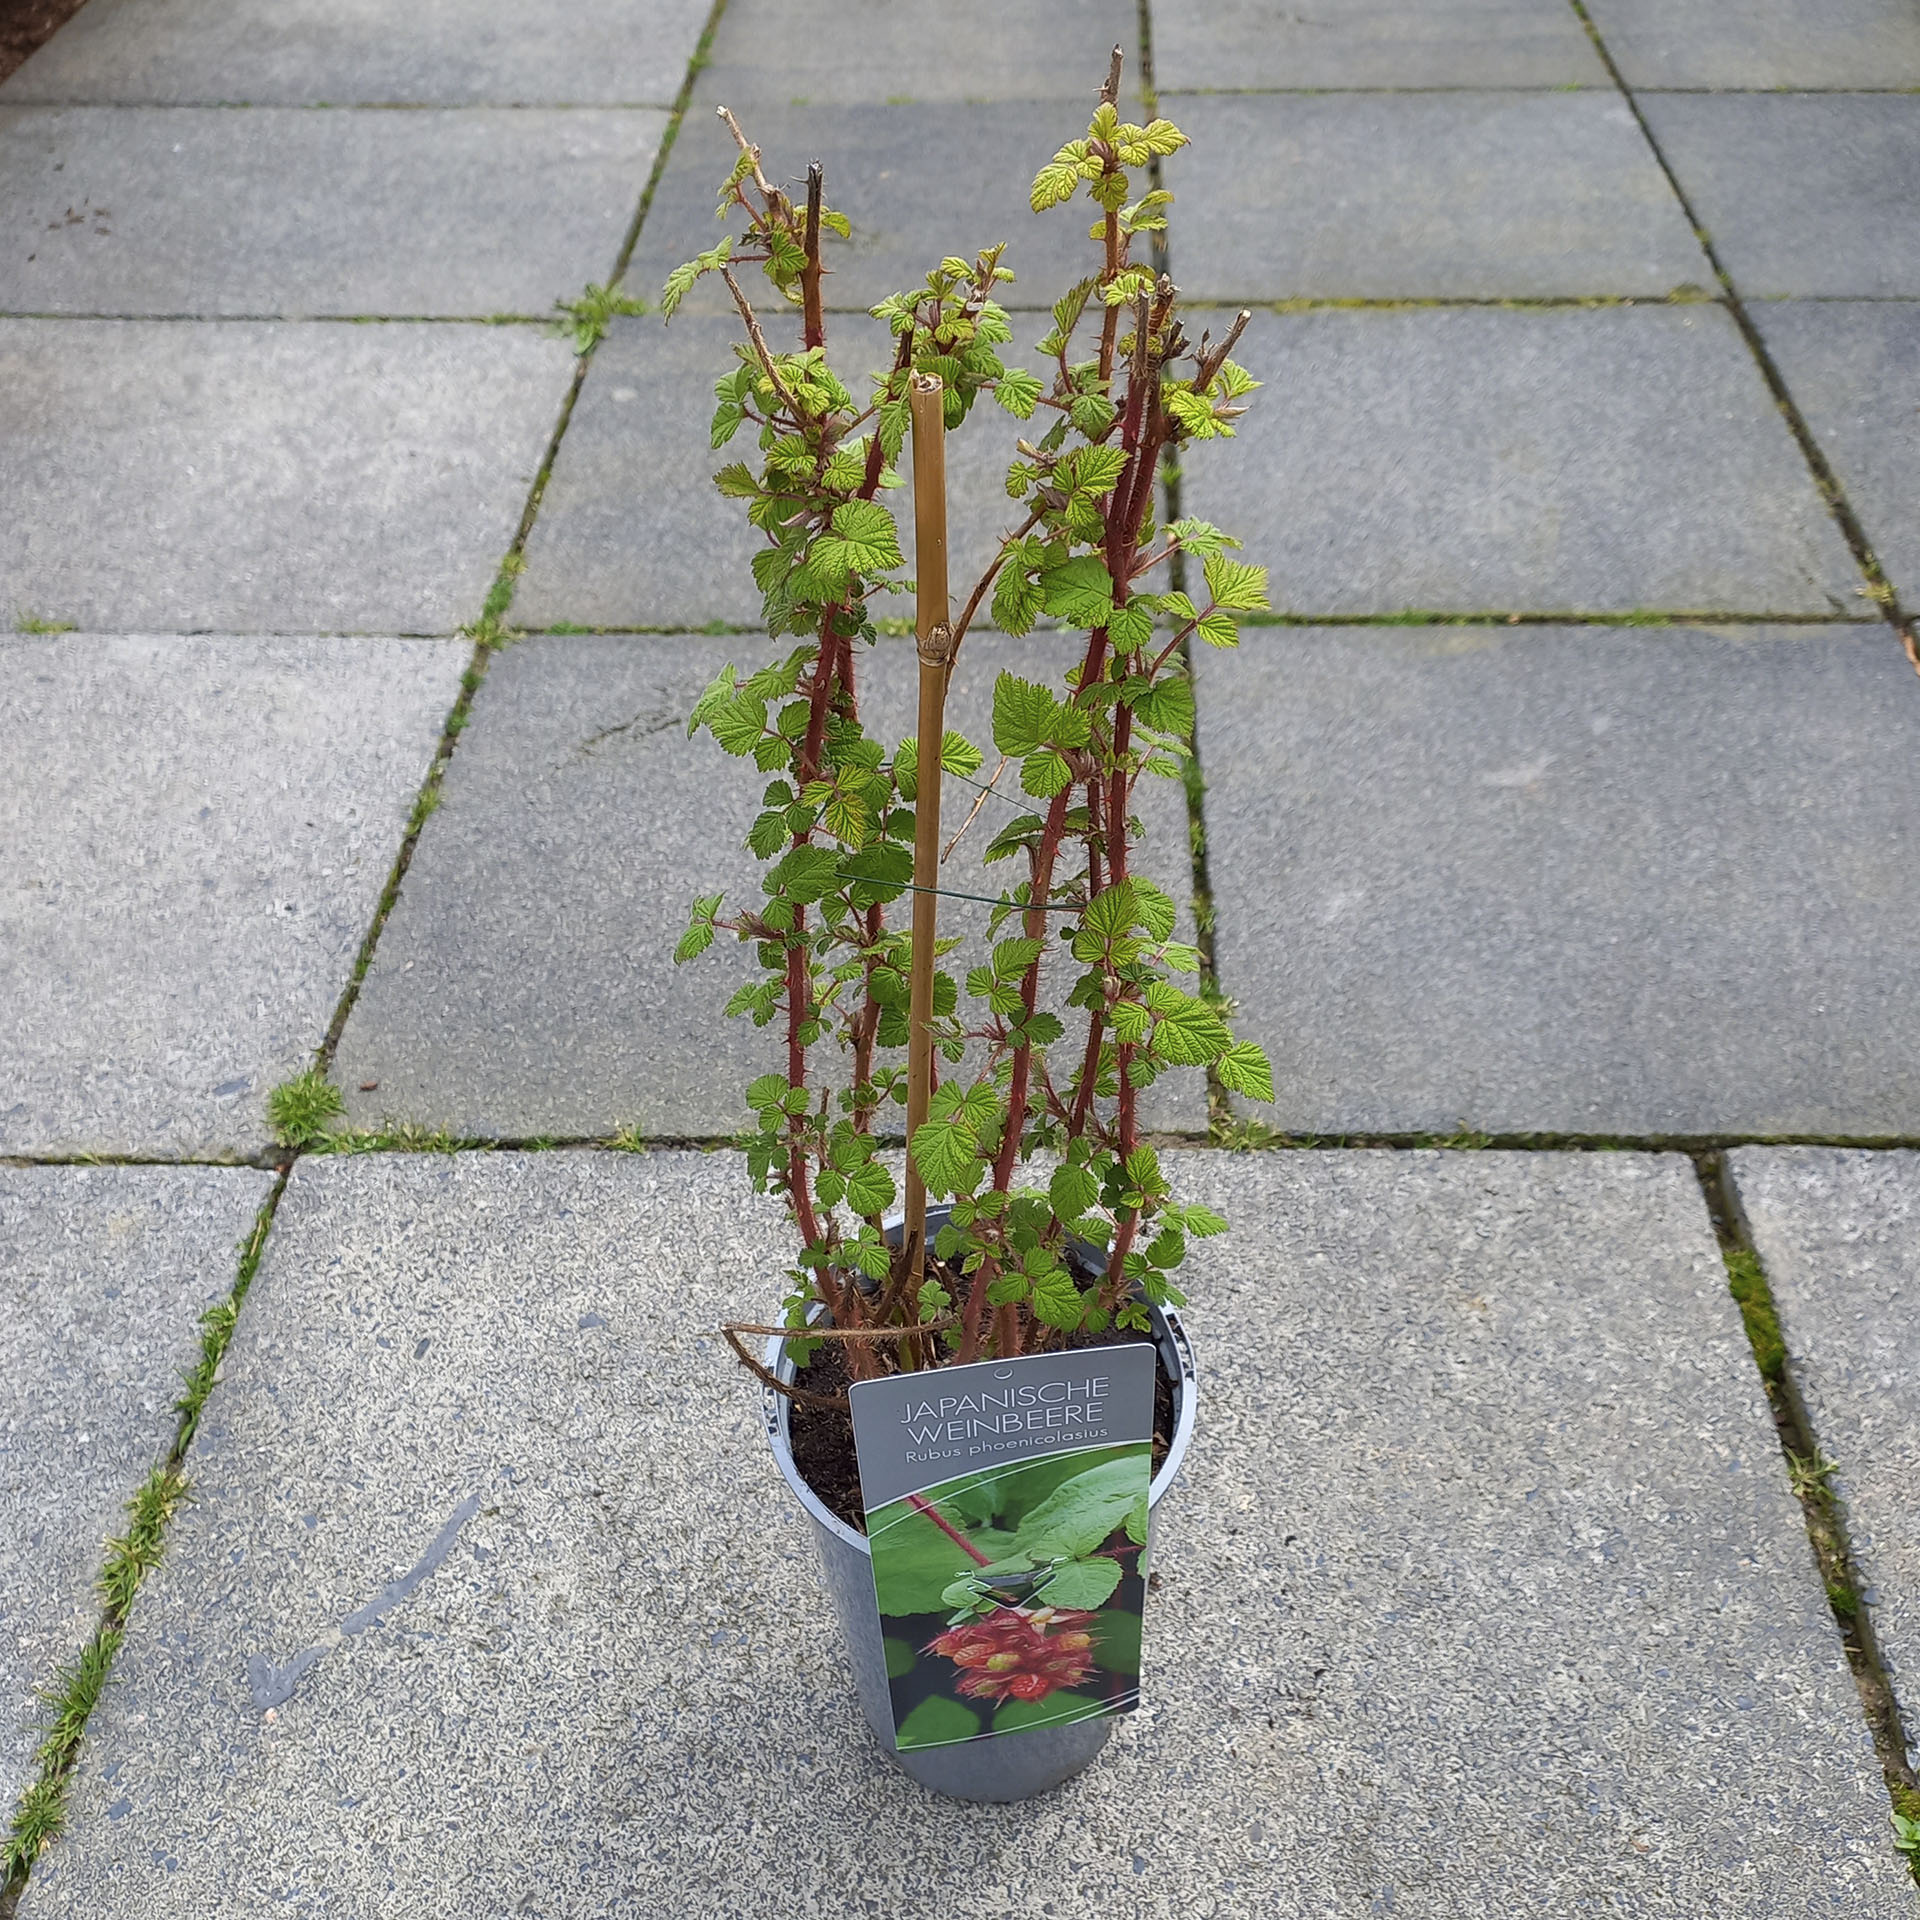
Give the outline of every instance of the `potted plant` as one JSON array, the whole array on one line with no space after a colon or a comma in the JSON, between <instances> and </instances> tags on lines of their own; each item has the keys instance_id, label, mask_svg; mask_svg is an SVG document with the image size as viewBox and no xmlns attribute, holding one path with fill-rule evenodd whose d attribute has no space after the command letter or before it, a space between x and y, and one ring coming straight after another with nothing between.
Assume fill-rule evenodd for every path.
<instances>
[{"instance_id":1,"label":"potted plant","mask_svg":"<svg viewBox=\"0 0 1920 1920\"><path fill-rule=\"evenodd\" d=\"M780 656L744 676L730 666L707 688L690 721L767 777L746 844L764 862L763 898L729 909L719 894L700 898L675 958L691 960L724 931L754 947L762 971L727 1008L782 1034L786 1065L745 1090L757 1123L744 1142L752 1179L785 1200L798 1240L779 1326L729 1328L734 1349L765 1385L769 1430L782 1470L814 1520L870 1722L891 1752L886 1643L867 1566L846 1389L885 1375L1112 1341L1153 1340L1163 1359L1153 1498L1170 1484L1193 1424L1195 1382L1174 1278L1192 1237L1223 1231L1223 1218L1175 1196L1140 1122L1139 1095L1162 1071L1208 1070L1222 1089L1270 1100L1269 1064L1191 981L1200 957L1175 939L1175 902L1137 870L1136 782L1181 775L1193 735L1189 644L1235 645L1237 613L1266 607L1264 569L1234 561L1230 536L1196 519L1157 522L1160 470L1190 441L1228 435L1254 382L1229 356L1248 315L1190 342L1170 280L1135 260L1172 199L1145 175L1186 140L1170 122L1120 119L1118 49L1089 128L1044 164L1031 191L1037 213L1086 193L1095 208L1095 269L1053 306L1044 379L1004 363L1003 246L941 260L920 287L881 302L896 348L863 400L826 360L822 235L849 232L812 169L804 198L787 196L729 114L740 157L721 190L721 211L745 224L668 279L667 317L702 274L721 277L745 332L716 390L715 449L747 433L758 450L715 476L766 537L752 564ZM971 781L985 756L957 733L891 744L871 736L858 705L860 655L877 637L868 601L900 586L906 560L885 502L915 408L933 396L949 430L986 396L1026 428L1006 477L1017 523L949 618L942 581L930 621L922 578L921 662L943 684L983 606L1003 633L1026 635L1043 615L1084 636L1079 663L1054 684L1003 672L993 689L993 745L1017 772L1023 807L984 852L1014 875L985 916L995 944L963 983L936 971L929 911L912 938L896 921L914 886L914 845L942 772ZM895 1758L930 1785L970 1798L1021 1798L1084 1766L1111 1728L1091 1721ZM1032 1695L1091 1671L1084 1617L1068 1637L1044 1608L1034 1629L948 1630L943 1645ZM909 1041L965 1073L912 1090L904 1198L881 1153L910 1102ZM738 274L751 264L801 323L798 348L777 348ZM1065 1019L1042 1004L1042 978L1070 978Z\"/></svg>"}]
</instances>

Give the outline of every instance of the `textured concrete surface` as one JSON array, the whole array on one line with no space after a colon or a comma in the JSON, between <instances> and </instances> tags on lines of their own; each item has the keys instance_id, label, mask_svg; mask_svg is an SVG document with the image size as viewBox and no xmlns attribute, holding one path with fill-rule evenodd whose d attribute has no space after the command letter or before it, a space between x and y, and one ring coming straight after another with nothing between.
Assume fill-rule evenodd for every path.
<instances>
[{"instance_id":1,"label":"textured concrete surface","mask_svg":"<svg viewBox=\"0 0 1920 1920\"><path fill-rule=\"evenodd\" d=\"M1608 75L1571 9L1557 0L1343 0L1339 6L1275 7L1270 0L1183 0L1153 9L1155 74L1161 89L1358 89L1371 88L1608 86Z\"/></svg>"},{"instance_id":2,"label":"textured concrete surface","mask_svg":"<svg viewBox=\"0 0 1920 1920\"><path fill-rule=\"evenodd\" d=\"M1653 134L1741 295L1751 298L1798 295L1887 297L1920 294L1920 99L1910 94L1648 95L1640 100Z\"/></svg>"},{"instance_id":3,"label":"textured concrete surface","mask_svg":"<svg viewBox=\"0 0 1920 1920\"><path fill-rule=\"evenodd\" d=\"M344 989L469 654L461 642L70 636L0 638L0 760L9 768L0 821L0 1153L255 1153L267 1143L267 1093L307 1063Z\"/></svg>"},{"instance_id":4,"label":"textured concrete surface","mask_svg":"<svg viewBox=\"0 0 1920 1920\"><path fill-rule=\"evenodd\" d=\"M1175 1157L1177 1177L1238 1220L1195 1275L1205 1399L1148 1621L1147 1702L1083 1777L1029 1807L936 1802L884 1767L860 1729L798 1515L761 1450L754 1393L708 1328L771 1297L782 1239L731 1157L561 1155L310 1162L299 1168L193 1459L200 1490L146 1596L77 1783L74 1831L29 1888L25 1918L283 1912L759 1915L805 1907L830 1885L847 1908L945 1920L955 1887L926 1863L959 1859L991 1910L1283 1916L1532 1911L1911 1920L1912 1896L1882 1838L1885 1805L1706 1218L1685 1162L1622 1158Z\"/></svg>"},{"instance_id":5,"label":"textured concrete surface","mask_svg":"<svg viewBox=\"0 0 1920 1920\"><path fill-rule=\"evenodd\" d=\"M1717 305L1599 309L1338 311L1256 316L1235 356L1265 383L1235 438L1188 452L1182 507L1241 536L1249 559L1271 565L1275 607L1304 613L1365 614L1420 610L1622 611L1642 608L1855 614L1859 575L1747 350Z\"/></svg>"},{"instance_id":6,"label":"textured concrete surface","mask_svg":"<svg viewBox=\"0 0 1920 1920\"><path fill-rule=\"evenodd\" d=\"M1840 1495L1876 1641L1902 1707L1912 1762L1920 1762L1920 1516L1913 1493L1920 1480L1920 1153L1741 1148L1728 1156L1734 1183L1781 1314L1794 1376L1824 1453L1838 1465L1833 1484Z\"/></svg>"},{"instance_id":7,"label":"textured concrete surface","mask_svg":"<svg viewBox=\"0 0 1920 1920\"><path fill-rule=\"evenodd\" d=\"M1920 448L1913 431L1914 408L1909 398L1913 367L1920 362L1920 303L1867 301L1759 302L1750 310L1771 357L1834 472L1879 561L1908 607L1920 596L1920 522L1912 508L1920 492Z\"/></svg>"},{"instance_id":8,"label":"textured concrete surface","mask_svg":"<svg viewBox=\"0 0 1920 1920\"><path fill-rule=\"evenodd\" d=\"M438 112L0 107L0 166L10 185L0 208L0 305L17 311L168 315L550 315L553 301L610 276L666 124L664 112L477 110Z\"/></svg>"},{"instance_id":9,"label":"textured concrete surface","mask_svg":"<svg viewBox=\"0 0 1920 1920\"><path fill-rule=\"evenodd\" d=\"M26 101L150 104L671 105L710 10L707 0L416 0L400 9L372 0L279 0L269 9L248 0L100 0L69 22L0 88L0 99Z\"/></svg>"},{"instance_id":10,"label":"textured concrete surface","mask_svg":"<svg viewBox=\"0 0 1920 1920\"><path fill-rule=\"evenodd\" d=\"M763 606L749 566L762 537L741 512L725 510L710 477L727 461L754 452L752 440L716 452L710 445L714 381L733 370L738 320L681 315L668 325L654 315L616 319L598 348L560 446L526 550L527 570L516 592L512 618L531 631L562 622L584 626L697 627L716 619L740 626L759 623ZM829 355L843 377L863 396L872 390L858 375L883 363L878 350L848 358L833 328ZM855 336L883 350L877 327L864 327Z\"/></svg>"},{"instance_id":11,"label":"textured concrete surface","mask_svg":"<svg viewBox=\"0 0 1920 1920\"><path fill-rule=\"evenodd\" d=\"M1717 0L1711 5L1675 6L1668 0L1585 0L1586 8L1627 84L1634 88L1795 89L1899 89L1920 86L1920 16L1906 0Z\"/></svg>"},{"instance_id":12,"label":"textured concrete surface","mask_svg":"<svg viewBox=\"0 0 1920 1920\"><path fill-rule=\"evenodd\" d=\"M1164 165L1166 180L1179 196L1170 248L1173 276L1189 299L1255 302L1289 298L1556 297L1613 294L1664 295L1680 284L1704 287L1714 276L1626 102L1613 92L1532 93L1472 91L1423 94L1161 95L1161 108L1194 142Z\"/></svg>"},{"instance_id":13,"label":"textured concrete surface","mask_svg":"<svg viewBox=\"0 0 1920 1920\"><path fill-rule=\"evenodd\" d=\"M0 1167L0 1565L0 1808L9 1807L28 1782L39 1719L37 1694L82 1647L99 1615L93 1588L107 1535L121 1531L124 1501L173 1442L180 1377L198 1357L198 1313L229 1290L237 1265L235 1250L272 1185L271 1174L239 1169L131 1167Z\"/></svg>"},{"instance_id":14,"label":"textured concrete surface","mask_svg":"<svg viewBox=\"0 0 1920 1920\"><path fill-rule=\"evenodd\" d=\"M1115 44L1126 47L1125 77L1131 93L1138 80L1139 8L1129 0L1054 0L1040 8L1019 0L977 0L961 9L933 0L840 0L831 8L808 12L774 0L728 0L700 86L701 99L735 108L808 104L1049 101L1057 114L1084 105L1081 132Z\"/></svg>"},{"instance_id":15,"label":"textured concrete surface","mask_svg":"<svg viewBox=\"0 0 1920 1920\"><path fill-rule=\"evenodd\" d=\"M466 1137L604 1136L630 1124L653 1136L717 1136L744 1125L747 1081L783 1063L778 1029L720 1017L734 989L759 975L752 953L724 935L699 961L676 967L671 956L695 896L725 888L731 900L759 898L759 865L741 844L767 779L702 736L686 739L685 716L720 666L775 657L762 639L671 637L528 639L495 661L342 1039L336 1074L355 1125L390 1117L436 1125ZM949 724L982 745L991 777L991 690L1002 667L1037 677L1065 666L1067 642L975 634L964 644L949 704ZM885 641L863 660L862 714L888 747L914 730L917 662L909 641ZM1187 901L1185 796L1176 784L1159 780L1140 789L1138 811L1149 827L1144 869ZM1012 878L1009 866L981 867L977 855L1017 809L995 796L952 858L944 885L996 896ZM1151 1088L1145 1110L1157 1129L1205 1131L1204 1083L1184 1073ZM971 936L948 970L984 962L985 905L945 902L942 931ZM957 780L947 785L947 839L960 828L974 795ZM1016 768L1001 778L1000 793L1018 796Z\"/></svg>"},{"instance_id":16,"label":"textured concrete surface","mask_svg":"<svg viewBox=\"0 0 1920 1920\"><path fill-rule=\"evenodd\" d=\"M852 239L828 238L824 295L830 309L863 312L893 292L919 285L941 258L1008 242L1004 263L1018 276L999 296L1006 306L1045 309L1100 262L1087 233L1097 210L1083 199L1036 216L1028 205L1033 176L1065 140L1084 136L1105 60L1095 57L1098 68L1083 91L1078 74L1064 103L756 105L739 116L771 180L804 183L807 166L817 158L824 166L826 202L849 216ZM716 194L739 152L712 108L721 96L703 80L655 194L629 277L651 299L674 267L712 246L722 230L714 217ZM716 276L708 276L686 300L685 313L732 313L731 299Z\"/></svg>"},{"instance_id":17,"label":"textured concrete surface","mask_svg":"<svg viewBox=\"0 0 1920 1920\"><path fill-rule=\"evenodd\" d=\"M760 457L747 432L718 453L710 445L713 382L734 366L733 343L745 338L737 317L685 315L665 326L654 316L616 320L598 351L569 425L526 550L527 570L514 600L513 619L528 630L564 623L590 627L696 628L715 620L757 626L763 605L749 566L764 537L745 518L744 503L720 501L711 477L724 463ZM988 398L947 441L950 577L960 601L1024 514L1004 490L1006 469L1030 429ZM883 325L839 315L828 322L829 359L862 402L872 393L872 375L892 366L894 344ZM910 446L901 457L902 486L880 495L898 521L903 552L914 552ZM1016 340L1004 352L1010 365L1032 360L1021 348L1045 330L1038 316L1015 315ZM878 616L912 617L910 595L875 603ZM788 337L776 311L770 339Z\"/></svg>"},{"instance_id":18,"label":"textured concrete surface","mask_svg":"<svg viewBox=\"0 0 1920 1920\"><path fill-rule=\"evenodd\" d=\"M574 363L566 345L534 328L0 320L0 575L11 616L17 609L99 630L447 632L477 617L547 447Z\"/></svg>"},{"instance_id":19,"label":"textured concrete surface","mask_svg":"<svg viewBox=\"0 0 1920 1920\"><path fill-rule=\"evenodd\" d=\"M1251 633L1239 652L1200 660L1199 721L1219 979L1276 1065L1276 1124L1301 1130L1692 1135L1720 1132L1909 1137L1920 1130L1920 1030L1897 990L1920 935L1920 855L1907 775L1920 751L1920 682L1878 624L1839 628L1270 630Z\"/></svg>"}]
</instances>

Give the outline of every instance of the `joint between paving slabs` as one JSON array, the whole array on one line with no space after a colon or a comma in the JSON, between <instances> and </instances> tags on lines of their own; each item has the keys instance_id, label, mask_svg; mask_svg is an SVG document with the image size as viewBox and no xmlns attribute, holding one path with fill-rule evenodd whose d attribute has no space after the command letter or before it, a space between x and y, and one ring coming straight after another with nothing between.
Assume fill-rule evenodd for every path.
<instances>
[{"instance_id":1,"label":"joint between paving slabs","mask_svg":"<svg viewBox=\"0 0 1920 1920\"><path fill-rule=\"evenodd\" d=\"M259 1266L289 1173L282 1169L239 1247L235 1278L226 1296L201 1314L201 1352L173 1408L179 1416L172 1444L126 1503L127 1531L111 1538L94 1587L102 1605L93 1632L75 1659L60 1669L41 1697L47 1709L34 1757L35 1774L13 1811L0 1848L0 1920L11 1920L37 1859L64 1829L70 1781L81 1755L87 1723L109 1676L139 1590L164 1553L169 1527L180 1504L191 1496L184 1461L230 1343L238 1315Z\"/></svg>"},{"instance_id":2,"label":"joint between paving slabs","mask_svg":"<svg viewBox=\"0 0 1920 1920\"><path fill-rule=\"evenodd\" d=\"M92 1638L48 1694L49 1715L36 1757L37 1775L15 1810L0 1856L0 1920L11 1920L33 1864L64 1826L67 1788L80 1756L87 1722L109 1673L142 1579L161 1558L169 1521L188 1491L183 1463L263 1252L295 1158L321 1134L342 1103L325 1076L422 828L438 804L444 773L494 651L515 637L505 625L525 546L602 326L585 343L515 535L471 633L474 650L383 892L314 1064L270 1095L269 1107L286 1152L277 1158L278 1177L243 1244L236 1279L226 1298L202 1317L202 1353L177 1407L180 1418L172 1448L128 1502L129 1530L111 1541L97 1585L104 1605ZM715 0L608 285L610 290L624 274L725 2ZM390 1129L373 1138L379 1145L402 1150L459 1143L415 1129Z\"/></svg>"},{"instance_id":3,"label":"joint between paving slabs","mask_svg":"<svg viewBox=\"0 0 1920 1920\"><path fill-rule=\"evenodd\" d=\"M531 484L516 529L476 622L462 630L474 640L474 650L428 771L418 793L391 870L358 951L352 971L311 1066L272 1093L269 1110L282 1146L294 1154L315 1144L344 1107L339 1092L327 1082L332 1061L425 824L440 803L446 771L495 652L522 636L506 624L518 579L525 569L525 547L607 319L625 305L616 290L625 274L726 2L714 1L606 285L589 287L578 303L556 302L575 335L576 365L539 468Z\"/></svg>"},{"instance_id":4,"label":"joint between paving slabs","mask_svg":"<svg viewBox=\"0 0 1920 1920\"><path fill-rule=\"evenodd\" d=\"M1694 1165L1777 1431L1790 1485L1801 1506L1809 1542L1876 1751L1895 1815L1920 1822L1920 1783L1912 1766L1900 1706L1889 1680L1849 1540L1845 1509L1831 1483L1837 1464L1825 1455L1794 1374L1786 1337L1757 1247L1722 1150L1695 1153ZM1908 1854L1909 1867L1920 1884L1920 1855Z\"/></svg>"},{"instance_id":5,"label":"joint between paving slabs","mask_svg":"<svg viewBox=\"0 0 1920 1920\"><path fill-rule=\"evenodd\" d=\"M1742 336L1827 505L1868 585L1866 594L1890 626L1915 672L1920 674L1920 645L1913 618L1905 613L1839 480L1788 388L1713 241L1642 110L1637 96L1618 66L1583 0L1568 2L1628 108L1721 286L1723 304Z\"/></svg>"}]
</instances>

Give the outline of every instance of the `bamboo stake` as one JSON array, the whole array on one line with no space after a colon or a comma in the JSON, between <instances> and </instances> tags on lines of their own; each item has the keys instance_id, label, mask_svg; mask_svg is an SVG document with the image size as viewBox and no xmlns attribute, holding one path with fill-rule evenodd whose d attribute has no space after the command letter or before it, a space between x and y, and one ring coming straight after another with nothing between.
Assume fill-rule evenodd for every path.
<instances>
[{"instance_id":1,"label":"bamboo stake","mask_svg":"<svg viewBox=\"0 0 1920 1920\"><path fill-rule=\"evenodd\" d=\"M908 1100L908 1144L929 1114L933 1076L932 1021L939 870L940 807L946 685L952 652L947 576L947 534L943 381L937 376L915 374L910 383L916 538L916 645L919 661L918 756L910 978ZM927 1191L909 1152L901 1250L907 1275L916 1276L924 1251Z\"/></svg>"}]
</instances>

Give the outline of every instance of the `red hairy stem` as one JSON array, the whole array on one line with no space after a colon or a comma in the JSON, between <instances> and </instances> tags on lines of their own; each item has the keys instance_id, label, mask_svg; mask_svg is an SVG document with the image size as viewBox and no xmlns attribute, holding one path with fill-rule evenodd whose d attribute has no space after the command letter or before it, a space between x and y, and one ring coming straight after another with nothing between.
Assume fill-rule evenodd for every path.
<instances>
[{"instance_id":1,"label":"red hairy stem","mask_svg":"<svg viewBox=\"0 0 1920 1920\"><path fill-rule=\"evenodd\" d=\"M821 297L821 221L823 186L823 169L817 160L809 167L807 204L804 233L804 251L807 259L801 275L803 299L805 346L809 349L825 346L825 333Z\"/></svg>"},{"instance_id":2,"label":"red hairy stem","mask_svg":"<svg viewBox=\"0 0 1920 1920\"><path fill-rule=\"evenodd\" d=\"M929 1519L954 1543L970 1556L978 1566L990 1565L989 1556L977 1548L960 1532L953 1527L923 1495L914 1492L906 1497L911 1509Z\"/></svg>"},{"instance_id":3,"label":"red hairy stem","mask_svg":"<svg viewBox=\"0 0 1920 1920\"><path fill-rule=\"evenodd\" d=\"M1100 286L1103 290L1120 272L1124 263L1118 212L1108 211L1105 216L1106 268L1100 279ZM1104 311L1099 358L1099 377L1103 387L1111 381L1120 308L1110 305Z\"/></svg>"},{"instance_id":4,"label":"red hairy stem","mask_svg":"<svg viewBox=\"0 0 1920 1920\"><path fill-rule=\"evenodd\" d=\"M990 1257L974 1274L962 1310L962 1339L956 1354L956 1364L969 1364L978 1359L989 1274L998 1268Z\"/></svg>"},{"instance_id":5,"label":"red hairy stem","mask_svg":"<svg viewBox=\"0 0 1920 1920\"><path fill-rule=\"evenodd\" d=\"M1114 733L1114 768L1110 777L1109 818L1119 822L1119 833L1109 850L1114 885L1128 878L1126 818L1130 807L1130 782L1125 761L1130 747L1131 709L1123 705L1116 710ZM1129 1069L1135 1048L1124 1040L1116 1045L1118 1100L1116 1149L1123 1165L1138 1144L1137 1092L1130 1082ZM1139 1214L1133 1209L1119 1225L1107 1270L1107 1292L1115 1295L1123 1277L1124 1263L1137 1231Z\"/></svg>"},{"instance_id":6,"label":"red hairy stem","mask_svg":"<svg viewBox=\"0 0 1920 1920\"><path fill-rule=\"evenodd\" d=\"M806 1083L805 1048L800 1035L808 1004L808 973L804 936L805 916L803 907L794 907L794 924L788 935L786 987L787 1011L787 1075L790 1088L801 1089ZM804 1244L814 1246L821 1240L813 1208L807 1156L804 1141L808 1117L804 1113L788 1115L789 1144L789 1179Z\"/></svg>"},{"instance_id":7,"label":"red hairy stem","mask_svg":"<svg viewBox=\"0 0 1920 1920\"><path fill-rule=\"evenodd\" d=\"M1016 1308L1012 1303L1004 1303L995 1309L994 1324L996 1357L1002 1359L1017 1357L1021 1354L1023 1346L1020 1323Z\"/></svg>"}]
</instances>

